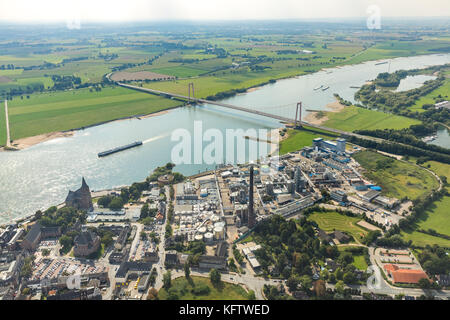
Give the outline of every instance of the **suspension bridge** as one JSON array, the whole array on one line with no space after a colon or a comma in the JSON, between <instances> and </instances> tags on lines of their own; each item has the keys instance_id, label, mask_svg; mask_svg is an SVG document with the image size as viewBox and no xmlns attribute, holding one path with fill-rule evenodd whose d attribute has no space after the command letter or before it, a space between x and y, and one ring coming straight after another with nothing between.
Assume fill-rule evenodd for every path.
<instances>
[{"instance_id":1,"label":"suspension bridge","mask_svg":"<svg viewBox=\"0 0 450 320\"><path fill-rule=\"evenodd\" d=\"M296 128L300 128L304 126L320 130L322 130L334 133L338 135L347 136L352 136L368 140L380 142L385 141L382 139L365 136L354 133L310 123L302 120L302 104L300 101L296 106L296 113L295 118L284 116L246 107L236 106L217 101L195 98L195 93L193 84L189 84L188 96L141 87L131 85L118 82L115 83L122 87L147 93L166 97L180 99L199 104L208 104L258 115L278 120L287 124L293 124ZM291 106L294 104L284 105L287 106ZM273 109L281 107L271 107ZM192 97L191 94L191 88L192 90Z\"/></svg>"}]
</instances>

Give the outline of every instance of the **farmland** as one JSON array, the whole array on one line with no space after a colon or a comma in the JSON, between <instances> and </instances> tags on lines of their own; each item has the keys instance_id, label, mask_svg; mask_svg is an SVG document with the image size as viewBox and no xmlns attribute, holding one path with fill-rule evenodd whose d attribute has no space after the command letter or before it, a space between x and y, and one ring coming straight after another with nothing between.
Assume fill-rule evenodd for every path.
<instances>
[{"instance_id":1,"label":"farmland","mask_svg":"<svg viewBox=\"0 0 450 320\"><path fill-rule=\"evenodd\" d=\"M15 140L26 137L33 136L49 132L62 131L95 124L106 121L137 115L141 115L153 113L180 105L180 102L121 88L107 87L98 92L92 92L88 89L38 94L31 95L29 99L15 99L9 103L9 109L11 132L12 139Z\"/></svg>"},{"instance_id":2,"label":"farmland","mask_svg":"<svg viewBox=\"0 0 450 320\"><path fill-rule=\"evenodd\" d=\"M426 196L434 189L438 188L438 182L431 173L415 165L390 158L372 151L362 151L353 156L358 163L365 169L364 175L383 188L382 194L386 196L400 199L407 198L414 200L415 199Z\"/></svg>"},{"instance_id":3,"label":"farmland","mask_svg":"<svg viewBox=\"0 0 450 320\"><path fill-rule=\"evenodd\" d=\"M308 31L296 23L272 23L266 33L255 30L250 33L227 23L215 26L182 26L169 31L163 27L133 26L126 29L111 27L105 29L93 27L83 28L86 38L71 37L57 28L44 29L50 39L36 39L20 30L7 30L16 41L0 40L0 95L11 100L11 122L12 138L17 139L37 134L86 126L122 117L152 112L175 106L173 102L116 89L122 97L116 95L105 76L112 73L127 75L119 78L145 87L186 95L189 82L194 84L197 98L214 97L220 100L224 92L234 93L279 79L312 73L321 69L379 59L432 53L445 47L447 43L440 33L436 33L436 37L409 41L407 46L402 40L402 33L408 29L391 31L386 28L386 40L374 42L367 39L371 35L364 29L349 32L345 24L334 24L331 32L322 33L322 29L328 27L320 24L308 26ZM330 125L345 129L376 128L400 128L408 126L415 121L409 119L354 109L349 109L343 114L330 115ZM306 133L300 146L309 141L313 135ZM0 144L4 144L4 133L0 133ZM292 149L287 141L283 150ZM190 37L185 36L193 30ZM295 138L302 140L301 135Z\"/></svg>"},{"instance_id":4,"label":"farmland","mask_svg":"<svg viewBox=\"0 0 450 320\"><path fill-rule=\"evenodd\" d=\"M0 103L0 146L6 144L6 138L7 140L6 133L6 115L5 113L4 102Z\"/></svg>"}]
</instances>

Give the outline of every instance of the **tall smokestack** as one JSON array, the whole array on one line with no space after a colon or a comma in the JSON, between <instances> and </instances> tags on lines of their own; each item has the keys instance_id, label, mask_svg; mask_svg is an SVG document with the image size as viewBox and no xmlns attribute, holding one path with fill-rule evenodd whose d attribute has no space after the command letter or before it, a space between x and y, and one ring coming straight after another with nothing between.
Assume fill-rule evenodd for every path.
<instances>
[{"instance_id":1,"label":"tall smokestack","mask_svg":"<svg viewBox=\"0 0 450 320\"><path fill-rule=\"evenodd\" d=\"M254 194L253 190L254 182L254 169L252 164L250 167L250 177L249 196L248 216L248 226L249 228L253 228L255 226L256 222L254 211Z\"/></svg>"}]
</instances>

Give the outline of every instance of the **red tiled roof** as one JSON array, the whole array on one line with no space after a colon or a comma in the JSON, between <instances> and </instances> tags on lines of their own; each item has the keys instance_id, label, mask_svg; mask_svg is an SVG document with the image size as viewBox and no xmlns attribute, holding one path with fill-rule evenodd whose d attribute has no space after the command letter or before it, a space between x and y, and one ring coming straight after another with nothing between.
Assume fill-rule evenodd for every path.
<instances>
[{"instance_id":1,"label":"red tiled roof","mask_svg":"<svg viewBox=\"0 0 450 320\"><path fill-rule=\"evenodd\" d=\"M395 265L391 264L386 264L384 267L385 270L389 272L395 271L399 269L399 267Z\"/></svg>"},{"instance_id":2,"label":"red tiled roof","mask_svg":"<svg viewBox=\"0 0 450 320\"><path fill-rule=\"evenodd\" d=\"M423 278L428 279L426 273L420 270L416 270L398 269L400 270L391 271L392 278L394 283L409 283L416 284L420 281L419 280Z\"/></svg>"}]
</instances>

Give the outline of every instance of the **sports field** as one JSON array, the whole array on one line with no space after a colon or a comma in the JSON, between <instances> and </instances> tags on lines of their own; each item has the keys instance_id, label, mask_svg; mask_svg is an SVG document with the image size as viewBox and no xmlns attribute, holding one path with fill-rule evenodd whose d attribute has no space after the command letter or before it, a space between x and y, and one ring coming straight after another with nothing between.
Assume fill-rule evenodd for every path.
<instances>
[{"instance_id":1,"label":"sports field","mask_svg":"<svg viewBox=\"0 0 450 320\"><path fill-rule=\"evenodd\" d=\"M328 120L323 124L325 126L342 130L349 132L359 130L393 129L402 129L410 127L412 125L419 124L420 121L413 119L386 113L375 111L354 106L344 107L343 111L337 112L328 112L327 114Z\"/></svg>"},{"instance_id":2,"label":"sports field","mask_svg":"<svg viewBox=\"0 0 450 320\"><path fill-rule=\"evenodd\" d=\"M439 186L438 182L432 174L423 169L418 167L413 164L392 159L375 152L369 151L362 151L353 156L358 163L365 169L364 176L383 188L382 194L389 197L393 197L398 199L402 199L406 197L413 200L429 194L433 189L437 189ZM387 161L391 161L387 166L383 165Z\"/></svg>"},{"instance_id":3,"label":"sports field","mask_svg":"<svg viewBox=\"0 0 450 320\"><path fill-rule=\"evenodd\" d=\"M11 135L13 140L37 135L49 132L68 130L129 116L149 114L180 105L181 102L117 87L108 87L99 92L84 89L31 95L29 99L16 98L8 104L9 108Z\"/></svg>"},{"instance_id":4,"label":"sports field","mask_svg":"<svg viewBox=\"0 0 450 320\"><path fill-rule=\"evenodd\" d=\"M346 232L352 235L356 240L360 241L368 232L368 231L358 226L357 223L362 219L357 217L350 217L340 214L336 212L317 212L309 215L308 219L314 221L318 224L321 229L327 232L331 232L336 230Z\"/></svg>"}]
</instances>

